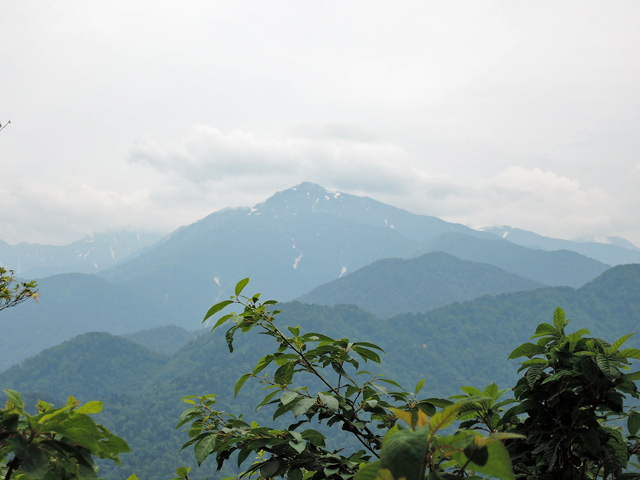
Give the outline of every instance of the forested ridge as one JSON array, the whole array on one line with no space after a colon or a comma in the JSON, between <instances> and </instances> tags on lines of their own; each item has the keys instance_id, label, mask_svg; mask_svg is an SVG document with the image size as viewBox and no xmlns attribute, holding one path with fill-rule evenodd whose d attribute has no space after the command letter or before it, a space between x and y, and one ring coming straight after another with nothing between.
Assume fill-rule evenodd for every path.
<instances>
[{"instance_id":1,"label":"forested ridge","mask_svg":"<svg viewBox=\"0 0 640 480\"><path fill-rule=\"evenodd\" d=\"M354 306L321 307L296 302L281 304L280 326L299 325L304 331L319 331L331 336L376 343L386 351L379 372L390 376L408 387L425 378L425 395L446 397L458 393L460 386L497 383L500 388L512 385L516 377L516 364L505 361L509 351L528 339L537 323L549 317L557 306L562 305L568 317L575 319L576 327L589 329L592 334L609 338L635 331L640 310L640 265L614 267L592 282L579 289L551 287L530 291L483 297L472 301L454 304L423 314L408 314L382 320ZM108 334L83 335L51 349L0 374L0 385L27 393L59 393L61 402L66 392L72 391L83 400L95 399L106 402L100 421L130 443L131 453L122 456L123 466L101 465L101 475L105 478L125 478L134 471L142 478L169 478L177 464L194 464L188 451L177 456L185 435L173 429L184 406L180 399L187 394L216 393L223 409L267 423L270 416L264 409L254 414L256 389L249 385L233 401L233 387L237 378L250 369L270 349L263 336L243 336L235 342L235 353L229 354L223 333L217 332L199 336L170 356L156 353L142 346ZM206 462L200 475L210 475L214 464ZM638 346L635 336L628 344Z\"/></svg>"}]
</instances>

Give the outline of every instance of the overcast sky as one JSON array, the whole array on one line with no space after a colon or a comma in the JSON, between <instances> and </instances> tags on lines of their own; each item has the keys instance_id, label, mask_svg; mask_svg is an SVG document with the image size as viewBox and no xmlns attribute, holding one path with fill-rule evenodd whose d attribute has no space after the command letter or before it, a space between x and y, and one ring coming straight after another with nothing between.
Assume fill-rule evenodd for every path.
<instances>
[{"instance_id":1,"label":"overcast sky","mask_svg":"<svg viewBox=\"0 0 640 480\"><path fill-rule=\"evenodd\" d=\"M358 1L253 1L31 0L0 3L0 123L12 122L0 134L0 237L3 241L65 244L91 233L127 227L167 232L226 206L249 206L305 180L318 183L329 189L371 197L416 213L432 215L473 226L509 225L560 238L622 236L640 245L640 1L625 1Z\"/></svg>"}]
</instances>

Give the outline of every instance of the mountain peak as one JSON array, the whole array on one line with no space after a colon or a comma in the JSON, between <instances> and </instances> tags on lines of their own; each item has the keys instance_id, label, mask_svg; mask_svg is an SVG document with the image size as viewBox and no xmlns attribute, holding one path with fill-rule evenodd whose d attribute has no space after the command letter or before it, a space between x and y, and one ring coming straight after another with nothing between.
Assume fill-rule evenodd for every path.
<instances>
[{"instance_id":1,"label":"mountain peak","mask_svg":"<svg viewBox=\"0 0 640 480\"><path fill-rule=\"evenodd\" d=\"M342 200L343 194L336 192L332 192L317 184L309 182L303 182L295 186L285 190L277 192L266 200L254 206L249 214L272 213L276 214L281 213L295 214L303 212L314 212L322 210L326 207L326 203L336 199Z\"/></svg>"}]
</instances>

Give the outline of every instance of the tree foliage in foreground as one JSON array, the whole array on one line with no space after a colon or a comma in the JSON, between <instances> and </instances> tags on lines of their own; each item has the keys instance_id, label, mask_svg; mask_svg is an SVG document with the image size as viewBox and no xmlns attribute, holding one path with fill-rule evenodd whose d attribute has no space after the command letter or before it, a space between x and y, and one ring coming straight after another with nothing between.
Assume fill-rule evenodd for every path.
<instances>
[{"instance_id":1,"label":"tree foliage in foreground","mask_svg":"<svg viewBox=\"0 0 640 480\"><path fill-rule=\"evenodd\" d=\"M245 476L263 478L285 477L291 480L315 479L397 480L448 479L482 475L501 478L553 479L640 478L640 474L628 471L630 457L640 455L637 433L640 428L640 414L623 406L626 394L638 398L635 381L640 379L640 372L627 373L632 358L640 358L639 349L620 349L630 334L611 344L588 336L586 329L566 335L564 312L557 308L553 325L541 323L532 339L539 339L516 348L508 358L527 357L519 370L525 372L513 391L515 398L500 400L509 389L500 390L494 383L482 391L474 387L463 387L464 394L445 399L418 399L424 379L409 393L394 381L360 369L361 362L380 363L380 348L374 344L331 338L320 333L301 333L299 327L287 327L286 333L275 324L275 301L261 302L259 294L249 297L241 295L248 278L237 284L234 297L209 308L204 321L235 303L243 307L243 311L222 316L212 330L230 322L225 338L231 352L235 335L256 329L275 340L278 350L261 358L252 371L241 376L235 386L236 395L248 379L260 381L266 394L256 408L272 407L274 419L294 415L287 428L274 428L217 410L215 395L191 396L184 399L190 406L182 415L178 427L189 424L190 439L183 448L193 445L197 464L214 455L219 469L233 458ZM353 436L362 448L351 453L332 444L325 434L311 426L313 422L340 429ZM177 472L178 479L188 479L188 469L181 467ZM625 420L628 434L615 422ZM297 379L306 376L302 385Z\"/></svg>"},{"instance_id":2,"label":"tree foliage in foreground","mask_svg":"<svg viewBox=\"0 0 640 480\"><path fill-rule=\"evenodd\" d=\"M13 307L23 302L29 298L37 299L38 295L37 285L35 281L27 282L19 282L15 280L13 269L8 271L4 268L0 266L0 311Z\"/></svg>"},{"instance_id":3,"label":"tree foliage in foreground","mask_svg":"<svg viewBox=\"0 0 640 480\"><path fill-rule=\"evenodd\" d=\"M19 393L14 390L4 389L7 399L5 407L0 409L0 478L20 480L98 480L97 470L94 466L94 456L120 463L119 454L130 451L127 443L93 420L90 415L102 411L102 402L92 401L82 405L71 395L63 407L56 408L50 403L39 400L36 406L37 412L34 416L28 413ZM16 306L29 298L37 298L37 282L15 282L12 272L0 267L0 310ZM128 480L135 480L134 474Z\"/></svg>"},{"instance_id":4,"label":"tree foliage in foreground","mask_svg":"<svg viewBox=\"0 0 640 480\"><path fill-rule=\"evenodd\" d=\"M4 392L8 398L5 408L0 410L0 475L4 480L14 479L19 480L40 479L51 480L80 479L84 480L99 479L94 467L93 456L109 459L119 463L119 454L130 451L125 441L109 432L105 427L94 422L89 414L101 412L102 402L93 401L82 405L71 396L63 407L56 408L44 401L37 402L37 415L31 415L25 410L20 393L5 388Z\"/></svg>"}]
</instances>

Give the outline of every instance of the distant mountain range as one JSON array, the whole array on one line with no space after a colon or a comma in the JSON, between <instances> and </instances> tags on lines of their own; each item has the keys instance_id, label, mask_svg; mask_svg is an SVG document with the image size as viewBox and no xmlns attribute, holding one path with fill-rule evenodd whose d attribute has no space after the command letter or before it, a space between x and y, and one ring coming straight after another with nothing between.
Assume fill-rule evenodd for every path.
<instances>
[{"instance_id":1,"label":"distant mountain range","mask_svg":"<svg viewBox=\"0 0 640 480\"><path fill-rule=\"evenodd\" d=\"M155 237L127 233L99 236L65 247L49 247L60 255L37 253L37 246L0 244L0 261L10 268L20 268L20 275L49 268L68 270L100 268L99 276L72 273L39 279L41 299L2 313L6 327L0 340L0 370L78 334L97 330L122 334L171 325L194 331L208 306L232 294L237 280L250 276L252 288L266 296L286 302L297 298L322 303L351 302L385 317L401 312L421 312L455 301L467 300L482 295L537 288L546 285L580 287L606 271L609 265L570 250L548 251L520 246L504 238L504 232L481 232L433 217L418 215L367 198L332 192L312 183L302 183L250 208L222 209L151 244ZM458 259L439 256L441 264L422 265L419 256L442 251ZM639 252L631 247L605 245L609 252L627 252L630 259ZM30 253L13 256L19 247ZM563 242L562 247L573 248L574 242Z\"/></svg>"},{"instance_id":2,"label":"distant mountain range","mask_svg":"<svg viewBox=\"0 0 640 480\"><path fill-rule=\"evenodd\" d=\"M485 238L479 238L453 232L438 236L424 245L418 252L429 252L444 251L461 259L494 265L504 270L547 285L579 287L590 281L606 270L610 266L593 259L568 250L547 251L523 247L497 237Z\"/></svg>"},{"instance_id":3,"label":"distant mountain range","mask_svg":"<svg viewBox=\"0 0 640 480\"><path fill-rule=\"evenodd\" d=\"M546 237L527 231L507 226L485 228L483 231L497 235L513 243L534 249L551 250L571 250L609 265L640 263L640 248L628 241L619 237L607 237L608 244L589 241L571 241Z\"/></svg>"},{"instance_id":4,"label":"distant mountain range","mask_svg":"<svg viewBox=\"0 0 640 480\"><path fill-rule=\"evenodd\" d=\"M58 246L23 243L12 245L0 240L0 265L15 271L17 275L23 278L39 278L62 273L96 273L106 268L110 267L158 241L163 235L149 232L118 231L102 234L98 234L90 236L65 246Z\"/></svg>"}]
</instances>

